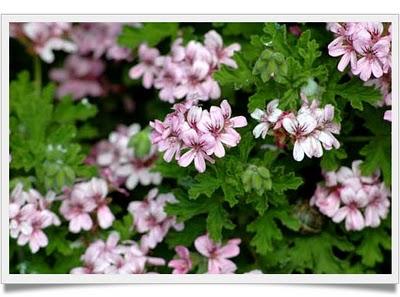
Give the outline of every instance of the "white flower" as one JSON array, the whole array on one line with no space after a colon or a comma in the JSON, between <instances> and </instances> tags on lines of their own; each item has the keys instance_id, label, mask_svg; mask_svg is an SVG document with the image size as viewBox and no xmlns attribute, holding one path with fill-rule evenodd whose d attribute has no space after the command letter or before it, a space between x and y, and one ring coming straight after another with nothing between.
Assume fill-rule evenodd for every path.
<instances>
[{"instance_id":1,"label":"white flower","mask_svg":"<svg viewBox=\"0 0 400 297\"><path fill-rule=\"evenodd\" d=\"M300 161L303 160L305 154L310 158L314 156L321 157L323 152L321 144L313 132L317 126L317 121L311 114L307 113L301 113L295 118L284 117L282 124L285 130L295 138L294 148L293 152L293 156L296 161Z\"/></svg>"},{"instance_id":2,"label":"white flower","mask_svg":"<svg viewBox=\"0 0 400 297\"><path fill-rule=\"evenodd\" d=\"M251 115L251 117L259 121L260 123L253 130L253 135L257 138L261 136L264 140L271 126L275 124L278 120L282 113L282 112L278 107L279 103L279 99L275 99L268 103L266 111L257 108Z\"/></svg>"}]
</instances>

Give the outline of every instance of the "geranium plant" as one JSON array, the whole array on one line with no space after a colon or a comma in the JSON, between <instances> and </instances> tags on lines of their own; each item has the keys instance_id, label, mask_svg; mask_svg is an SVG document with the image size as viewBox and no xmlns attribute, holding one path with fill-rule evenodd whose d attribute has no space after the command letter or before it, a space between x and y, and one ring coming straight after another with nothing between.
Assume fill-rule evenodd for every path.
<instances>
[{"instance_id":1,"label":"geranium plant","mask_svg":"<svg viewBox=\"0 0 400 297\"><path fill-rule=\"evenodd\" d=\"M9 201L10 273L72 273L76 274L197 273L391 273L391 24L369 23L65 23L11 23L10 28L10 195Z\"/></svg>"}]
</instances>

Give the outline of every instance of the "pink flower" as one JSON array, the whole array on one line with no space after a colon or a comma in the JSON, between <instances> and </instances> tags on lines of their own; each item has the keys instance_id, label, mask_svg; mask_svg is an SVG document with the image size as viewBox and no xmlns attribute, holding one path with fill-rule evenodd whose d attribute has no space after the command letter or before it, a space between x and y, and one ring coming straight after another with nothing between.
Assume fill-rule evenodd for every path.
<instances>
[{"instance_id":1,"label":"pink flower","mask_svg":"<svg viewBox=\"0 0 400 297\"><path fill-rule=\"evenodd\" d=\"M175 102L175 94L178 84L182 81L184 73L182 68L177 64L169 57L165 57L162 61L162 69L158 71L158 75L154 82L155 88L160 89L159 96L161 100L166 101L171 103Z\"/></svg>"},{"instance_id":2,"label":"pink flower","mask_svg":"<svg viewBox=\"0 0 400 297\"><path fill-rule=\"evenodd\" d=\"M134 201L129 204L128 211L133 215L135 228L140 233L147 233L142 236L141 242L142 250L146 251L153 248L164 239L170 228L172 227L178 230L183 230L183 224L177 224L174 217L168 217L164 209L165 205L168 203L175 203L176 201L175 197L171 194L158 194L158 189L152 189L143 201Z\"/></svg>"},{"instance_id":3,"label":"pink flower","mask_svg":"<svg viewBox=\"0 0 400 297\"><path fill-rule=\"evenodd\" d=\"M316 136L312 133L317 126L317 122L314 117L307 113L300 113L297 117L293 119L288 117L284 118L282 123L284 128L288 133L294 137L295 141L294 143L293 156L296 161L300 161L303 160L305 154L310 158L314 156L318 157L322 156L322 147Z\"/></svg>"},{"instance_id":4,"label":"pink flower","mask_svg":"<svg viewBox=\"0 0 400 297\"><path fill-rule=\"evenodd\" d=\"M192 266L192 262L190 256L189 250L186 247L182 246L176 246L175 248L178 258L170 261L168 264L168 267L173 268L172 274L185 274L189 272L191 270Z\"/></svg>"},{"instance_id":5,"label":"pink flower","mask_svg":"<svg viewBox=\"0 0 400 297\"><path fill-rule=\"evenodd\" d=\"M242 116L231 117L231 108L227 100L223 100L220 107L212 106L209 112L196 105L198 103L196 99L186 99L183 103L175 104L172 109L175 110L166 116L163 122L158 120L149 123L153 130L151 134L151 140L154 145L157 145L160 152L164 152L164 161L169 162L175 157L181 167L187 167L194 160L196 169L200 172L204 172L206 165L205 161L214 162L210 155L214 154L218 157L223 157L225 154L225 147L234 147L240 142L241 136L235 129L246 126L247 122L246 118ZM182 151L187 151L183 154L182 155Z\"/></svg>"},{"instance_id":6,"label":"pink flower","mask_svg":"<svg viewBox=\"0 0 400 297\"><path fill-rule=\"evenodd\" d=\"M386 188L382 182L380 185L374 185L367 188L368 198L368 203L365 209L365 226L376 227L380 226L381 219L385 219L389 211L390 202L388 198L389 194Z\"/></svg>"},{"instance_id":7,"label":"pink flower","mask_svg":"<svg viewBox=\"0 0 400 297\"><path fill-rule=\"evenodd\" d=\"M181 147L182 147L182 140L180 139L180 135L182 132L183 119L178 116L170 116L164 123L158 120L149 123L153 129L152 136L151 136L153 144L157 144L159 151L164 153L163 157L166 162L170 162L174 158L179 159Z\"/></svg>"},{"instance_id":8,"label":"pink flower","mask_svg":"<svg viewBox=\"0 0 400 297\"><path fill-rule=\"evenodd\" d=\"M50 78L59 83L57 90L57 97L60 98L67 95L72 95L74 99L81 99L87 96L98 97L104 95L105 93L104 87L102 86L101 79L105 67L103 62L101 60L81 57L77 55L69 55L65 61L64 68L52 69L50 73Z\"/></svg>"},{"instance_id":9,"label":"pink flower","mask_svg":"<svg viewBox=\"0 0 400 297\"><path fill-rule=\"evenodd\" d=\"M318 185L313 197L311 198L310 203L311 206L315 205L319 208L320 212L329 217L333 217L337 212L339 209L341 201L339 193L337 190L330 191L324 187Z\"/></svg>"},{"instance_id":10,"label":"pink flower","mask_svg":"<svg viewBox=\"0 0 400 297\"><path fill-rule=\"evenodd\" d=\"M182 136L183 141L185 145L189 150L181 156L178 161L178 164L183 167L186 167L191 164L194 159L195 168L200 172L204 172L206 168L205 160L213 163L213 159L209 156L214 152L215 142L214 138L209 134L205 134L199 135L195 130L191 129L184 132Z\"/></svg>"},{"instance_id":11,"label":"pink flower","mask_svg":"<svg viewBox=\"0 0 400 297\"><path fill-rule=\"evenodd\" d=\"M349 187L346 187L340 191L340 195L341 199L344 204L335 214L332 219L335 223L339 223L345 219L345 226L347 231L355 230L358 231L364 228L365 224L364 218L360 210L368 204L367 196L364 190L355 190Z\"/></svg>"},{"instance_id":12,"label":"pink flower","mask_svg":"<svg viewBox=\"0 0 400 297\"><path fill-rule=\"evenodd\" d=\"M19 182L10 195L9 214L10 221L9 225L10 229L10 236L17 240L17 245L26 245L28 242L32 253L36 253L41 247L47 246L48 242L47 236L42 230L52 225L58 226L61 223L57 215L50 210L51 205L54 199L55 194L49 191L44 198L38 191L31 189L27 192L23 191L23 186Z\"/></svg>"},{"instance_id":13,"label":"pink flower","mask_svg":"<svg viewBox=\"0 0 400 297\"><path fill-rule=\"evenodd\" d=\"M357 65L353 72L355 75L359 75L362 80L366 81L370 78L372 73L377 79L383 75L383 68L382 59L388 55L390 51L389 45L384 41L382 42L378 42L374 44L362 42L356 42L355 45L357 51L363 57L357 61Z\"/></svg>"},{"instance_id":14,"label":"pink flower","mask_svg":"<svg viewBox=\"0 0 400 297\"><path fill-rule=\"evenodd\" d=\"M156 153L156 147L151 146L148 155L138 157L129 145L129 140L140 131L140 125L133 123L130 127L120 125L117 130L111 133L108 140L101 141L93 147L91 153L86 162L90 164L94 164L100 167L102 175L115 189L123 193L127 193L122 187L122 185L129 189L133 189L139 184L145 185L154 184L160 184L162 177L158 172L152 172L151 170L157 158Z\"/></svg>"},{"instance_id":15,"label":"pink flower","mask_svg":"<svg viewBox=\"0 0 400 297\"><path fill-rule=\"evenodd\" d=\"M352 74L359 75L362 80L366 81L370 78L372 74L377 78L381 77L384 73L388 73L391 68L391 38L390 27L387 35L383 36L384 28L383 24L378 22L368 22L364 23L334 23L329 25L329 29L334 32L337 37L328 46L330 56L342 56L338 66L339 71L343 71L350 61L351 65Z\"/></svg>"},{"instance_id":16,"label":"pink flower","mask_svg":"<svg viewBox=\"0 0 400 297\"><path fill-rule=\"evenodd\" d=\"M123 23L116 22L110 23L98 22L96 23L79 23L72 28L71 35L72 40L77 44L79 54L84 56L91 55L93 58L98 59L104 55L109 59L118 61L123 60L131 60L131 49L120 47L117 43L117 38L122 29ZM129 24L132 26L136 27L136 24Z\"/></svg>"},{"instance_id":17,"label":"pink flower","mask_svg":"<svg viewBox=\"0 0 400 297\"><path fill-rule=\"evenodd\" d=\"M87 183L80 183L75 185L70 194L63 200L60 208L60 212L69 223L69 230L74 233L79 233L82 229L87 231L92 228L93 224L90 214L96 207L96 203L91 197L87 195L88 189Z\"/></svg>"},{"instance_id":18,"label":"pink flower","mask_svg":"<svg viewBox=\"0 0 400 297\"><path fill-rule=\"evenodd\" d=\"M204 43L207 49L212 53L214 62L218 68L222 63L226 65L233 68L238 68L236 61L231 58L235 52L240 50L240 46L237 42L225 48L223 46L223 41L221 37L214 29L205 34L205 38Z\"/></svg>"},{"instance_id":19,"label":"pink flower","mask_svg":"<svg viewBox=\"0 0 400 297\"><path fill-rule=\"evenodd\" d=\"M240 141L240 135L232 128L238 127L242 127L248 124L244 117L237 117L230 119L231 110L228 102L225 99L221 104L224 108L224 110L219 107L212 106L209 112L205 110L201 115L201 118L198 122L198 129L204 133L209 134L213 137L215 142L213 152L216 156L220 158L225 155L225 150L223 145L226 145L228 147L235 147Z\"/></svg>"},{"instance_id":20,"label":"pink flower","mask_svg":"<svg viewBox=\"0 0 400 297\"><path fill-rule=\"evenodd\" d=\"M334 23L330 28L330 30L336 33L337 37L328 45L329 55L334 56L332 57L342 56L342 57L338 65L338 70L343 71L347 66L350 62L352 70L356 68L357 59L357 55L353 45L353 35L357 28L353 23L343 23L345 24Z\"/></svg>"},{"instance_id":21,"label":"pink flower","mask_svg":"<svg viewBox=\"0 0 400 297\"><path fill-rule=\"evenodd\" d=\"M145 44L140 44L138 52L140 63L131 68L129 72L129 76L133 79L136 79L143 76L143 86L148 89L152 86L154 81L154 77L159 73L159 69L155 62L160 55L158 50L154 48L150 48Z\"/></svg>"},{"instance_id":22,"label":"pink flower","mask_svg":"<svg viewBox=\"0 0 400 297\"><path fill-rule=\"evenodd\" d=\"M174 91L174 96L180 99L184 97L197 97L201 100L207 100L210 94L213 89L212 81L208 81L207 78L209 74L210 69L210 65L206 61L200 60L196 60L192 65L188 65L188 69L185 77L176 88ZM212 99L218 98L220 94L216 94L218 97ZM218 91L215 92L218 93Z\"/></svg>"},{"instance_id":23,"label":"pink flower","mask_svg":"<svg viewBox=\"0 0 400 297\"><path fill-rule=\"evenodd\" d=\"M183 41L181 37L177 39L172 44L170 54L163 56L158 56L158 52L155 48L152 54L148 48L143 52L149 54L148 71L151 83L145 83L144 86L148 89L151 85L160 90L159 98L164 101L174 103L176 99L193 98L204 101L219 98L221 94L221 90L217 82L213 79L212 74L223 64L236 68L237 64L232 58L234 52L240 50L239 44L233 44L224 48L221 36L216 31L210 31L205 36L204 44L193 40L188 42L186 46L182 45ZM135 66L132 70L138 70L138 74L130 75L134 79L140 77L143 70L147 67L141 58L141 63ZM139 49L139 57L143 55Z\"/></svg>"},{"instance_id":24,"label":"pink flower","mask_svg":"<svg viewBox=\"0 0 400 297\"><path fill-rule=\"evenodd\" d=\"M33 50L41 57L41 59L47 63L52 63L55 57L53 51L56 50L62 50L68 53L74 53L77 49L75 44L63 38L63 34L70 30L71 23L51 22L52 23L39 22L30 22L22 25L22 30L26 37L28 37L32 43Z\"/></svg>"},{"instance_id":25,"label":"pink flower","mask_svg":"<svg viewBox=\"0 0 400 297\"><path fill-rule=\"evenodd\" d=\"M236 265L231 261L227 259L235 257L240 253L239 245L241 241L240 239L232 239L228 241L226 245L216 244L210 239L208 235L204 235L197 238L194 244L198 252L204 256L208 258L208 273L216 274L233 273L236 269Z\"/></svg>"},{"instance_id":26,"label":"pink flower","mask_svg":"<svg viewBox=\"0 0 400 297\"><path fill-rule=\"evenodd\" d=\"M48 239L46 235L42 230L52 224L52 218L50 214L45 210L41 211L35 211L29 219L29 223L31 227L31 232L28 234L21 233L18 238L17 243L22 246L29 242L29 246L32 252L32 253L36 253L40 248L48 245Z\"/></svg>"},{"instance_id":27,"label":"pink flower","mask_svg":"<svg viewBox=\"0 0 400 297\"><path fill-rule=\"evenodd\" d=\"M108 189L107 184L103 179L96 178L92 178L88 183L88 190L86 194L90 199L93 199L96 204L97 218L99 225L103 230L111 226L115 218L107 205L108 203L106 197L108 193Z\"/></svg>"}]
</instances>

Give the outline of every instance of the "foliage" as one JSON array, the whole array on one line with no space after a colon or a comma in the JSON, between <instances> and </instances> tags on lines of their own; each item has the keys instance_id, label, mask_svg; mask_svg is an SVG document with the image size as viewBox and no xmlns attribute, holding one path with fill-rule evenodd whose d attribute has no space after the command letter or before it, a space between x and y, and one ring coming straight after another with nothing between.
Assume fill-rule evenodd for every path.
<instances>
[{"instance_id":1,"label":"foliage","mask_svg":"<svg viewBox=\"0 0 400 297\"><path fill-rule=\"evenodd\" d=\"M141 26L124 26L117 43L133 50L135 60L139 44L146 42L150 47L170 45L176 37L183 37L184 43L191 39L200 40L206 31L214 29L221 34L225 42L239 42L242 49L233 56L239 68L235 69L223 65L212 75L221 87L223 99L227 99L233 107L232 115L244 115L250 124L240 130L241 140L238 146L227 150L225 158L219 158L202 173L197 173L191 166L184 168L158 158L153 170L163 175L162 192L172 192L178 202L166 205L166 213L186 225L182 231L171 230L157 256L172 259L174 246L181 245L193 248L193 242L198 236L208 233L212 240L223 243L232 238L242 238L240 257L234 260L240 272L247 272L248 266L269 273L390 273L391 226L389 217L377 228L367 228L359 232L347 232L340 224L336 224L309 210L309 201L321 176L321 170L332 171L359 159L364 161L361 167L363 174L370 175L379 170L386 185L391 186L391 127L383 118L383 109L375 107L382 96L374 87L364 85L360 78L336 70L337 59L328 56L326 52L327 43L332 39L324 24L303 24L299 38L288 31L290 24L270 23L225 23L203 24L167 23L146 23ZM108 134L120 123L129 124L137 120L146 128L153 115L165 116L171 105L161 103L156 93L130 82L125 94L107 98L90 98L75 102L70 97L54 100L55 86L51 83L42 87L30 78L28 71L21 71L10 85L10 183L23 182L25 188L34 187L42 193L52 190L58 194L73 183L99 174L95 168L85 163L90 147ZM325 151L323 157L294 162L290 149L276 147L273 138L269 136L264 140L254 139L252 131L257 123L248 115L257 108L263 109L273 99L280 98L280 109L297 111L301 105L300 92L312 99L320 99L321 105L332 104L335 108L335 121L341 124L340 149ZM151 186L139 186L125 198L117 191L110 193L116 219L109 230L96 230L79 235L69 233L64 221L61 227L46 228L49 245L32 258L27 247L20 248L13 240L10 246L12 271L18 273L68 273L72 267L80 266L80 257L89 243L98 238L104 238L113 230L118 232L122 240L132 240L138 235L132 226L134 218L126 210L127 204L144 196ZM130 138L129 147L141 158L150 152L149 127ZM128 93L137 100L134 113L126 113L122 103ZM303 217L318 220L320 229L304 228ZM126 77L128 72L121 64L114 67ZM218 103L203 102L204 106Z\"/></svg>"}]
</instances>

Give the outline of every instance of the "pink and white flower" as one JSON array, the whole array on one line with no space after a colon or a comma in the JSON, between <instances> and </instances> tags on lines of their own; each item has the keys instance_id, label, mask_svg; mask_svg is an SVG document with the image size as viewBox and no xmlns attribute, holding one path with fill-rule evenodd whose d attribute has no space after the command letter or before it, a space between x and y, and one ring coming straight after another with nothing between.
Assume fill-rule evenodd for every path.
<instances>
[{"instance_id":1,"label":"pink and white flower","mask_svg":"<svg viewBox=\"0 0 400 297\"><path fill-rule=\"evenodd\" d=\"M28 244L32 253L36 253L39 249L48 245L48 239L43 229L53 225L57 226L61 223L57 215L50 210L51 205L53 201L54 193L50 192L44 198L38 191L31 189L27 192L23 190L23 186L19 183L15 187L10 196L9 213L10 225L10 236L15 239L17 239L17 244L22 246Z\"/></svg>"},{"instance_id":2,"label":"pink and white flower","mask_svg":"<svg viewBox=\"0 0 400 297\"><path fill-rule=\"evenodd\" d=\"M143 201L134 201L129 204L128 210L132 215L134 219L134 228L140 233L145 233L141 239L141 250L146 251L153 248L164 239L171 227L179 231L183 229L183 224L177 224L175 217L168 217L164 209L167 203L176 203L175 197L171 194L158 194L158 189L152 189Z\"/></svg>"},{"instance_id":3,"label":"pink and white flower","mask_svg":"<svg viewBox=\"0 0 400 297\"><path fill-rule=\"evenodd\" d=\"M206 168L206 161L213 163L212 154L220 158L225 155L225 147L233 147L237 146L241 139L240 134L234 129L246 126L247 122L246 118L242 116L232 117L232 110L227 100L223 100L220 107L212 106L209 111L197 106L197 100L193 99L182 102L173 106L174 112L168 114L163 122L158 120L149 123L153 130L151 134L151 140L154 145L157 145L160 152L164 152L164 161L169 162L175 157L181 167L187 167L194 161L196 169L200 172L204 172Z\"/></svg>"},{"instance_id":4,"label":"pink and white flower","mask_svg":"<svg viewBox=\"0 0 400 297\"><path fill-rule=\"evenodd\" d=\"M153 85L154 78L158 73L160 71L158 66L156 64L156 60L160 55L158 50L154 48L150 48L145 44L140 44L138 52L140 63L136 65L129 70L129 74L130 78L135 79L139 79L137 78L143 77L143 86L148 89Z\"/></svg>"},{"instance_id":5,"label":"pink and white flower","mask_svg":"<svg viewBox=\"0 0 400 297\"><path fill-rule=\"evenodd\" d=\"M345 226L347 231L359 231L366 227L376 227L380 225L381 220L385 219L389 211L390 203L389 199L390 193L382 182L379 181L379 171L370 176L362 176L360 168L362 161L357 160L352 162L352 169L344 166L337 171L324 172L325 183L317 185L315 192L310 201L311 206L316 206L320 212L329 217L336 223L339 223L345 219Z\"/></svg>"},{"instance_id":6,"label":"pink and white flower","mask_svg":"<svg viewBox=\"0 0 400 297\"><path fill-rule=\"evenodd\" d=\"M205 38L204 43L206 48L212 53L214 63L218 68L222 64L226 65L233 68L238 68L236 61L231 58L235 52L240 51L241 48L239 44L237 43L232 44L224 48L222 38L214 29L205 34Z\"/></svg>"},{"instance_id":7,"label":"pink and white flower","mask_svg":"<svg viewBox=\"0 0 400 297\"><path fill-rule=\"evenodd\" d=\"M283 112L278 107L279 103L279 99L274 99L268 103L266 110L264 111L260 109L256 108L250 116L260 122L253 130L253 134L255 138L259 138L261 136L264 140L270 128L272 128L276 124Z\"/></svg>"},{"instance_id":8,"label":"pink and white flower","mask_svg":"<svg viewBox=\"0 0 400 297\"><path fill-rule=\"evenodd\" d=\"M232 239L228 241L225 245L218 244L213 242L207 234L197 238L194 244L198 252L202 255L208 258L208 273L213 274L219 274L234 273L237 267L231 260L227 259L235 257L240 253L239 245L241 241L240 239Z\"/></svg>"},{"instance_id":9,"label":"pink and white flower","mask_svg":"<svg viewBox=\"0 0 400 297\"><path fill-rule=\"evenodd\" d=\"M41 59L47 63L52 63L55 58L53 51L57 50L61 50L65 52L70 53L76 52L77 48L76 44L70 41L65 38L66 33L70 31L71 27L71 23L55 22L31 22L29 23L24 23L22 26L22 31L25 36L30 40L33 51L39 55Z\"/></svg>"},{"instance_id":10,"label":"pink and white flower","mask_svg":"<svg viewBox=\"0 0 400 297\"><path fill-rule=\"evenodd\" d=\"M351 72L356 75L359 75L361 79L365 81L369 80L372 74L376 78L380 77L385 73L389 72L391 68L391 37L390 26L385 34L384 32L384 24L377 22L366 22L364 23L333 23L329 24L328 29L334 33L336 37L328 46L329 54L335 57L342 56L338 66L338 71L343 71L350 62L351 66Z\"/></svg>"},{"instance_id":11,"label":"pink and white flower","mask_svg":"<svg viewBox=\"0 0 400 297\"><path fill-rule=\"evenodd\" d=\"M177 246L176 245L175 250L178 257L179 258L171 260L168 264L168 267L173 268L172 274L184 274L188 273L191 269L192 267L192 263L189 250L186 247L182 246Z\"/></svg>"},{"instance_id":12,"label":"pink and white flower","mask_svg":"<svg viewBox=\"0 0 400 297\"><path fill-rule=\"evenodd\" d=\"M189 150L179 157L178 164L183 167L187 167L194 161L196 169L200 172L204 172L206 168L206 160L212 163L215 161L209 156L214 152L215 145L215 141L213 137L209 134L203 134L199 135L199 133L192 129L184 132L182 138L184 144L184 148L188 148Z\"/></svg>"},{"instance_id":13,"label":"pink and white flower","mask_svg":"<svg viewBox=\"0 0 400 297\"><path fill-rule=\"evenodd\" d=\"M101 141L95 145L86 161L90 164L96 165L101 168L102 177L108 181L114 188L121 192L126 193L122 186L131 190L135 188L138 184L145 185L153 184L157 185L161 182L162 176L157 172L151 172L157 158L156 151L156 147L152 146L148 154L144 156L137 156L133 148L129 147L129 140L140 131L140 125L133 124L128 127L121 124L116 131L110 133L108 140Z\"/></svg>"},{"instance_id":14,"label":"pink and white flower","mask_svg":"<svg viewBox=\"0 0 400 297\"><path fill-rule=\"evenodd\" d=\"M131 69L130 75L132 79L137 79L143 75L143 84L146 89L152 86L160 90L159 97L161 100L173 103L178 99L189 98L196 98L203 101L220 98L221 92L219 85L212 77L213 73L219 69L223 63L229 67L236 68L237 64L232 58L235 52L240 50L240 45L235 43L227 47L223 47L223 41L220 35L213 30L205 34L204 44L194 40L190 41L184 47L182 38L177 39L172 43L170 55L160 56L157 49L150 49L143 43L139 49L139 63Z\"/></svg>"},{"instance_id":15,"label":"pink and white flower","mask_svg":"<svg viewBox=\"0 0 400 297\"><path fill-rule=\"evenodd\" d=\"M57 97L60 98L70 94L75 99L81 99L87 96L96 97L103 96L106 92L101 81L101 78L105 68L104 63L98 59L86 58L75 55L71 55L66 58L63 68L58 68L50 70L50 78L59 83L57 90Z\"/></svg>"}]
</instances>

